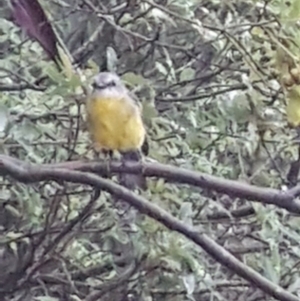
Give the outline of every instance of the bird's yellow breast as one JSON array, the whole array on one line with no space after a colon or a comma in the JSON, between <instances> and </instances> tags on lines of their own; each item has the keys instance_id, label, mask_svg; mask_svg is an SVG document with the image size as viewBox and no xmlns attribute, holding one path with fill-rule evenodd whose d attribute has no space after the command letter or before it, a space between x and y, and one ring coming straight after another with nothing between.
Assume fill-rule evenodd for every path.
<instances>
[{"instance_id":1,"label":"bird's yellow breast","mask_svg":"<svg viewBox=\"0 0 300 301\"><path fill-rule=\"evenodd\" d=\"M135 150L141 148L145 137L145 131L140 111L139 109L129 97L112 98L101 98L97 96L91 96L87 102L87 109L88 125L91 136L96 148L101 149L123 151Z\"/></svg>"}]
</instances>

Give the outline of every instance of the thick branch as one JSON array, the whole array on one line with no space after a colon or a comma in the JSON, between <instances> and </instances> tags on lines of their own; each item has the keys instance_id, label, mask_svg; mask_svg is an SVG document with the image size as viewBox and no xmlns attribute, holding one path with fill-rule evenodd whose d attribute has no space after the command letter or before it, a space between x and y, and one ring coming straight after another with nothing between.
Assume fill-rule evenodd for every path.
<instances>
[{"instance_id":1,"label":"thick branch","mask_svg":"<svg viewBox=\"0 0 300 301\"><path fill-rule=\"evenodd\" d=\"M234 197L241 198L257 202L274 205L280 208L285 209L290 212L300 214L300 203L296 198L300 193L300 185L286 191L275 189L251 185L234 180L229 180L199 172L189 170L173 166L166 165L158 163L140 163L130 162L125 165L117 161L112 161L109 167L111 173L141 173L147 177L155 177L162 178L177 183L187 184L211 190ZM34 167L39 168L43 167L52 168L62 168L72 170L88 171L102 175L106 175L108 171L107 168L107 162L83 162L77 161L54 164L36 165L28 164L16 159L4 155L0 155L0 174L10 173L8 168L11 164L30 168ZM30 180L25 178L19 180Z\"/></svg>"},{"instance_id":2,"label":"thick branch","mask_svg":"<svg viewBox=\"0 0 300 301\"><path fill-rule=\"evenodd\" d=\"M68 182L90 185L98 189L106 191L127 202L136 208L141 212L160 222L168 228L182 234L201 247L216 260L240 276L258 287L268 294L279 300L290 301L300 301L297 297L268 280L252 269L247 266L237 259L230 253L210 238L205 234L200 233L192 227L187 225L156 205L137 195L131 191L112 182L90 173L60 168L46 167L42 165L22 164L18 160L3 156L0 156L0 173L9 175L23 182L36 182L48 180L59 181L70 181ZM151 164L146 166L146 171L148 167L148 174L152 174L169 178L175 177L175 175L171 176L174 169L161 165L155 164L156 168L155 170ZM197 175L196 179L201 180L199 174L176 168L178 180L185 178L191 180ZM132 167L132 170L137 169L138 165ZM276 190L270 190L271 193L275 194ZM238 192L242 190L235 187ZM163 174L157 174L159 170ZM178 176L179 170L181 174Z\"/></svg>"}]
</instances>

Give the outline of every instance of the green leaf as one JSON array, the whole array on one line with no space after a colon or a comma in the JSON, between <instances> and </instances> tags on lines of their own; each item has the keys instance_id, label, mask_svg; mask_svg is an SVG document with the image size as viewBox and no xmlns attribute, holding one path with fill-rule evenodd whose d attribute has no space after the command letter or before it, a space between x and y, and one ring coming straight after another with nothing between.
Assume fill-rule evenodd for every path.
<instances>
[{"instance_id":1,"label":"green leaf","mask_svg":"<svg viewBox=\"0 0 300 301\"><path fill-rule=\"evenodd\" d=\"M8 122L9 118L8 120L9 113L8 109L4 104L0 104L0 132L2 132L6 131L8 124Z\"/></svg>"},{"instance_id":2,"label":"green leaf","mask_svg":"<svg viewBox=\"0 0 300 301\"><path fill-rule=\"evenodd\" d=\"M148 80L146 79L142 76L132 72L126 72L122 77L123 80L132 86L134 86L143 85L148 83Z\"/></svg>"},{"instance_id":3,"label":"green leaf","mask_svg":"<svg viewBox=\"0 0 300 301\"><path fill-rule=\"evenodd\" d=\"M112 72L116 72L117 71L117 67L118 59L117 54L113 47L108 46L106 49L107 67L108 71Z\"/></svg>"},{"instance_id":4,"label":"green leaf","mask_svg":"<svg viewBox=\"0 0 300 301\"><path fill-rule=\"evenodd\" d=\"M167 75L168 72L165 66L161 63L157 61L156 60L155 65L156 69L161 73L164 75Z\"/></svg>"},{"instance_id":5,"label":"green leaf","mask_svg":"<svg viewBox=\"0 0 300 301\"><path fill-rule=\"evenodd\" d=\"M195 77L195 70L192 68L187 67L189 68L184 68L182 72L180 74L180 81L190 81L194 79Z\"/></svg>"},{"instance_id":6,"label":"green leaf","mask_svg":"<svg viewBox=\"0 0 300 301\"><path fill-rule=\"evenodd\" d=\"M33 298L37 301L59 301L59 299L54 297L48 296L37 296Z\"/></svg>"}]
</instances>

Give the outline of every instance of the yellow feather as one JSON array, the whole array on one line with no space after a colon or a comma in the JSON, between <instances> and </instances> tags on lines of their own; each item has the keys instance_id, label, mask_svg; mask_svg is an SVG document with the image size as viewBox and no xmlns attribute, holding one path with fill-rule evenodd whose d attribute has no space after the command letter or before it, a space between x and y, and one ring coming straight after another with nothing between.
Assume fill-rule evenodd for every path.
<instances>
[{"instance_id":1,"label":"yellow feather","mask_svg":"<svg viewBox=\"0 0 300 301\"><path fill-rule=\"evenodd\" d=\"M130 97L128 96L116 98L106 97L101 97L94 95L87 100L87 106L88 126L93 142L98 149L102 149L122 151L136 150L141 148L145 138L145 129L143 124L140 110Z\"/></svg>"}]
</instances>

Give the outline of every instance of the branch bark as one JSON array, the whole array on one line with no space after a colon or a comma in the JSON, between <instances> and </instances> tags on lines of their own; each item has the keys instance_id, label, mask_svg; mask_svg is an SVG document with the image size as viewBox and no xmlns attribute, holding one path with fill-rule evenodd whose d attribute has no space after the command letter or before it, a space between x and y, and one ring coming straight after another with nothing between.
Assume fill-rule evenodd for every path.
<instances>
[{"instance_id":1,"label":"branch bark","mask_svg":"<svg viewBox=\"0 0 300 301\"><path fill-rule=\"evenodd\" d=\"M179 232L202 248L217 261L223 265L276 299L284 301L299 301L300 299L262 276L257 272L244 264L205 234L182 222L161 208L142 197L123 187L89 172L85 172L58 167L64 164L43 165L23 163L22 161L2 155L0 158L0 174L4 175L8 175L20 181L26 182L55 181L65 181L89 185L101 190L107 191L117 197L122 199L139 210L141 212L160 222L169 229ZM130 172L136 172L142 168L144 175L165 177L180 182L188 182L193 185L206 184L206 188L218 188L219 192L230 193L234 190L236 195L243 196L254 197L254 191L258 195L266 197L270 193L269 203L271 199L280 200L279 196L282 194L286 197L290 196L291 192L285 193L271 189L255 187L239 183L235 181L222 180L217 178L173 167L166 166L158 164L131 165ZM104 170L102 165L97 164L79 163L70 162L73 164L73 169L87 169L99 171L100 167ZM113 169L125 170L118 164L112 164Z\"/></svg>"},{"instance_id":2,"label":"branch bark","mask_svg":"<svg viewBox=\"0 0 300 301\"><path fill-rule=\"evenodd\" d=\"M131 173L136 174L140 173L147 177L154 177L163 178L171 182L186 184L228 195L232 197L240 198L261 203L274 205L280 208L286 209L288 212L300 214L300 201L296 199L300 194L300 185L294 187L285 191L271 188L252 185L235 180L230 180L199 172L193 171L178 167L156 163L147 163L129 162L125 164L118 161L111 161L108 167L107 162L89 162L75 161L52 164L37 165L29 164L17 159L4 155L0 155L0 175L10 174L14 172L14 166L39 169L40 168L61 168L69 170L74 170L90 172L100 175L107 175L108 172L115 173ZM20 178L21 181L29 181L31 177L34 177L34 173L30 173L30 177L27 173L25 178ZM16 173L15 177L19 177Z\"/></svg>"}]
</instances>

